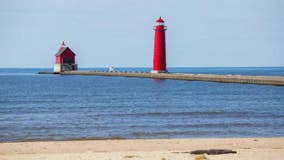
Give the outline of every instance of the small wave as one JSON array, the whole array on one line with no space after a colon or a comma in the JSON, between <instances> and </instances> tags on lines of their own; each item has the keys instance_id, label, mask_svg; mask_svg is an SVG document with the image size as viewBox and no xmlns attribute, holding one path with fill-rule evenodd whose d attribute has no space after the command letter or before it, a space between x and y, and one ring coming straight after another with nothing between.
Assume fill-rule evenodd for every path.
<instances>
[{"instance_id":1,"label":"small wave","mask_svg":"<svg viewBox=\"0 0 284 160\"><path fill-rule=\"evenodd\" d=\"M119 136L114 136L110 137L88 137L76 138L66 139L67 141L71 140L72 141L78 141L83 140L81 141L86 140L125 140L126 138Z\"/></svg>"},{"instance_id":2,"label":"small wave","mask_svg":"<svg viewBox=\"0 0 284 160\"><path fill-rule=\"evenodd\" d=\"M232 118L239 117L237 118L247 117L252 118L250 117L257 118L271 118L269 117L278 118L284 118L284 115L278 115L270 113L266 113L250 112L242 112L236 111L238 112L217 111L194 111L190 112L186 111L188 112L154 112L136 113L126 113L112 114L108 114L96 115L99 116L116 116L123 117L121 116L140 117L160 117L179 116L207 116L232 117Z\"/></svg>"},{"instance_id":3,"label":"small wave","mask_svg":"<svg viewBox=\"0 0 284 160\"><path fill-rule=\"evenodd\" d=\"M0 76L25 76L38 75L36 73L0 73Z\"/></svg>"},{"instance_id":4,"label":"small wave","mask_svg":"<svg viewBox=\"0 0 284 160\"><path fill-rule=\"evenodd\" d=\"M202 124L175 124L157 125L131 125L128 127L133 128L165 128L176 129L183 128L181 129L190 128L216 128L233 127L263 127L271 125L272 124L266 123L204 123Z\"/></svg>"},{"instance_id":5,"label":"small wave","mask_svg":"<svg viewBox=\"0 0 284 160\"><path fill-rule=\"evenodd\" d=\"M232 130L228 130L226 131L174 131L156 132L134 132L130 135L134 137L134 138L155 137L159 137L161 138L166 137L170 137L183 136L189 137L202 136L209 137L213 135L222 135L220 136L229 135L256 135L256 133L251 131L240 131Z\"/></svg>"},{"instance_id":6,"label":"small wave","mask_svg":"<svg viewBox=\"0 0 284 160\"><path fill-rule=\"evenodd\" d=\"M219 111L221 112L215 111L194 111L190 112L186 111L188 112L154 112L136 113L129 113L113 114L110 115L114 116L164 116L179 115L183 116L198 115L225 115L223 114L230 115L246 115L251 113L249 112L227 112Z\"/></svg>"}]
</instances>

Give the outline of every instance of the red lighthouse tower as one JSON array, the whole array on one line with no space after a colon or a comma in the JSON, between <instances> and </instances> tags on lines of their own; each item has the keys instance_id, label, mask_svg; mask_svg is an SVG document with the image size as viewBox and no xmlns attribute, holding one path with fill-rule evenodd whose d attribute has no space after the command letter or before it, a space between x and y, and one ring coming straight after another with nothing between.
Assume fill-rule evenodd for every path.
<instances>
[{"instance_id":1,"label":"red lighthouse tower","mask_svg":"<svg viewBox=\"0 0 284 160\"><path fill-rule=\"evenodd\" d=\"M165 34L166 26L164 26L164 20L160 17L155 21L157 22L156 26L154 26L155 35L154 38L154 47L153 64L152 73L165 73L167 72L166 65L166 45Z\"/></svg>"}]
</instances>

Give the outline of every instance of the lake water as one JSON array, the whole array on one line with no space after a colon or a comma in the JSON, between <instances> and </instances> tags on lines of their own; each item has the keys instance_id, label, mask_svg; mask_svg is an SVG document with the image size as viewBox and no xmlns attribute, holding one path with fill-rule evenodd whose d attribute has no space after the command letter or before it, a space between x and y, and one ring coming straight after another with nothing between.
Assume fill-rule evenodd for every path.
<instances>
[{"instance_id":1,"label":"lake water","mask_svg":"<svg viewBox=\"0 0 284 160\"><path fill-rule=\"evenodd\" d=\"M0 142L13 141L82 139L87 138L130 138L199 138L222 137L261 137L284 136L284 87L264 85L206 82L194 81L159 80L136 78L112 77L85 76L40 75L36 72L52 69L0 69ZM266 68L170 68L169 71L174 72L254 75L284 75L284 67L268 67ZM149 71L149 68L120 68L117 70Z\"/></svg>"}]
</instances>

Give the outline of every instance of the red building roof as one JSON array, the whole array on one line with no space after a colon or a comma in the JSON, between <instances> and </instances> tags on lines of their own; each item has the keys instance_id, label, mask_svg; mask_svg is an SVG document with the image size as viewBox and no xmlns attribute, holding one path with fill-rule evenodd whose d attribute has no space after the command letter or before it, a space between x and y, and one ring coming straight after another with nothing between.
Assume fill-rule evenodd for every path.
<instances>
[{"instance_id":1,"label":"red building roof","mask_svg":"<svg viewBox=\"0 0 284 160\"><path fill-rule=\"evenodd\" d=\"M75 56L76 55L70 48L65 45L64 41L62 41L61 45L57 53L56 52L56 56L60 56L65 53L68 54L74 55Z\"/></svg>"},{"instance_id":2,"label":"red building roof","mask_svg":"<svg viewBox=\"0 0 284 160\"><path fill-rule=\"evenodd\" d=\"M68 52L69 53L76 55L69 47L63 47L65 48L61 48L56 54L56 56L61 56L63 54Z\"/></svg>"}]
</instances>

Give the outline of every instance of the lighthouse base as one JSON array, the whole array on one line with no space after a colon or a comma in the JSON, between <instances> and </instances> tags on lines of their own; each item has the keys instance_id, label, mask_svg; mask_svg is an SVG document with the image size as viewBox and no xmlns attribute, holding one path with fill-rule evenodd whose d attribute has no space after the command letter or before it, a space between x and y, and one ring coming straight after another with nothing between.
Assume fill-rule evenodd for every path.
<instances>
[{"instance_id":1,"label":"lighthouse base","mask_svg":"<svg viewBox=\"0 0 284 160\"><path fill-rule=\"evenodd\" d=\"M156 73L154 74L163 73L168 73L168 71L166 70L152 70L151 73Z\"/></svg>"},{"instance_id":2,"label":"lighthouse base","mask_svg":"<svg viewBox=\"0 0 284 160\"><path fill-rule=\"evenodd\" d=\"M67 71L77 70L78 68L77 64L55 64L54 67L54 73L58 73L62 72Z\"/></svg>"}]
</instances>

